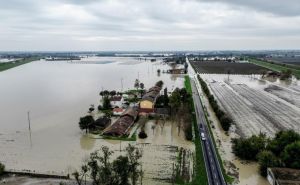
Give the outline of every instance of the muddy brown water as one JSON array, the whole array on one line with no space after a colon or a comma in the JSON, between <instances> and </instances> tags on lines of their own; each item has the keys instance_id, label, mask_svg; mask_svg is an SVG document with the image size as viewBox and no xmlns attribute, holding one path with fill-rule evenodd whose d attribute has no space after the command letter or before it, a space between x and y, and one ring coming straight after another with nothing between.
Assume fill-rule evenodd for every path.
<instances>
[{"instance_id":1,"label":"muddy brown water","mask_svg":"<svg viewBox=\"0 0 300 185\"><path fill-rule=\"evenodd\" d=\"M164 70L170 68L166 65L161 64L160 60L152 63L148 61L138 60L134 58L124 57L92 57L81 61L72 62L68 61L37 61L20 66L0 73L0 82L1 86L0 95L0 161L6 165L7 169L16 170L29 170L43 173L58 174L66 174L71 173L74 169L79 167L89 154L103 146L107 146L117 154L120 149L125 147L130 143L135 144L135 142L128 142L98 139L92 139L92 136L84 134L78 127L78 123L79 117L86 114L90 105L93 104L98 105L100 100L99 93L102 89L115 90L120 91L122 87L121 79L123 79L123 90L132 89L134 85L134 81L138 78L145 84L145 88L149 88L159 80L163 80L166 88L171 91L176 87L183 87L183 75L157 74L157 69ZM177 140L173 138L173 143L169 143L171 133L166 133L165 137L161 137L153 138L153 143L159 144L165 140L169 144L181 146L186 144L183 138ZM30 110L31 128L31 133L29 135L27 114Z\"/></svg>"}]
</instances>

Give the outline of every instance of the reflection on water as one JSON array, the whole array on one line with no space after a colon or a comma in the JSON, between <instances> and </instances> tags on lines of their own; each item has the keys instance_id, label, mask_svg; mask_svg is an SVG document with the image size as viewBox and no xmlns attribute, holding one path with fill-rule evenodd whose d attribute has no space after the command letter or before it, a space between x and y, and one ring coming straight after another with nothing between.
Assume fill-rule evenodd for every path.
<instances>
[{"instance_id":1,"label":"reflection on water","mask_svg":"<svg viewBox=\"0 0 300 185\"><path fill-rule=\"evenodd\" d=\"M82 134L81 138L80 139L80 143L81 149L86 150L92 150L94 147L96 141L95 139L91 139L88 134Z\"/></svg>"}]
</instances>

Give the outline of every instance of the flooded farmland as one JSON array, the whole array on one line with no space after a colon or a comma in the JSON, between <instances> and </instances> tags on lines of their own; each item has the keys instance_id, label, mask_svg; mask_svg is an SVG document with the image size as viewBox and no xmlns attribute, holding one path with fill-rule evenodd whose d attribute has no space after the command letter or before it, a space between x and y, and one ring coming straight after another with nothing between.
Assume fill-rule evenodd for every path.
<instances>
[{"instance_id":1,"label":"flooded farmland","mask_svg":"<svg viewBox=\"0 0 300 185\"><path fill-rule=\"evenodd\" d=\"M78 126L79 117L85 115L91 104L98 105L100 99L99 92L103 89L120 91L134 88L134 80L138 78L145 84L145 88L149 88L159 80L163 81L169 91L176 87L183 87L183 75L157 74L157 69L164 70L170 68L159 61L153 62L126 57L90 57L77 62L65 61L37 61L14 68L0 73L0 82L1 86L0 97L0 161L4 163L8 170L29 170L42 173L65 174L71 173L74 169L79 167L89 154L103 146L108 146L117 155L121 153L120 149L125 148L131 142L97 139L90 135L86 135L81 132ZM170 123L165 125L164 132L150 130L156 135L145 141L137 141L139 147L143 148L145 156L149 156L149 153L156 153L164 158L160 160L171 164L176 161L176 152L180 146L193 150L193 144L185 141L183 137L179 136L175 140L172 136L177 134ZM160 179L159 174L151 174L151 169L146 169L146 183L150 184L155 178ZM29 133L27 115L28 110L30 112L31 134ZM143 163L149 163L153 158L142 157ZM153 171L157 171L158 166L152 165Z\"/></svg>"},{"instance_id":2,"label":"flooded farmland","mask_svg":"<svg viewBox=\"0 0 300 185\"><path fill-rule=\"evenodd\" d=\"M221 156L224 161L224 165L228 173L236 178L235 184L248 185L265 185L269 184L266 179L260 176L257 163L239 160L231 151L231 139L237 137L260 133L260 131L265 131L269 136L273 136L275 130L287 127L294 127L299 133L300 127L300 113L299 108L296 103L299 98L299 94L300 83L295 79L288 81L283 81L273 78L261 78L261 75L232 75L228 76L227 74L200 74L202 78L206 81L211 90L211 92L215 94L219 101L220 105L225 110L232 114L237 123L236 128L232 128L229 133L224 132L210 105L206 97L202 96L205 106L208 112L217 146ZM279 125L281 127L277 128L272 124L278 123L278 120L282 120L285 119L285 122ZM245 88L249 91L250 89L249 95L245 94L246 92L237 88ZM290 96L286 97L285 91L294 92ZM264 112L270 114L272 118L265 116ZM266 128L266 124L270 124L268 128ZM270 93L270 88L272 89L272 93ZM285 101L287 98L291 101ZM263 103L267 103L263 107ZM285 123L289 121L289 125ZM257 93L254 95L251 93ZM267 99L268 103L265 102Z\"/></svg>"},{"instance_id":3,"label":"flooded farmland","mask_svg":"<svg viewBox=\"0 0 300 185\"><path fill-rule=\"evenodd\" d=\"M290 84L285 83L277 80L272 82L267 79L261 79L260 75L229 75L221 75L203 74L202 76L208 83L210 88L217 98L224 110L229 113L236 123L237 131L240 136L248 137L254 134L264 133L271 137L279 130L290 129L300 132L300 110L297 106L300 96L298 89L299 87L298 81L295 79L289 82ZM287 96L287 92L293 92L288 98Z\"/></svg>"}]
</instances>

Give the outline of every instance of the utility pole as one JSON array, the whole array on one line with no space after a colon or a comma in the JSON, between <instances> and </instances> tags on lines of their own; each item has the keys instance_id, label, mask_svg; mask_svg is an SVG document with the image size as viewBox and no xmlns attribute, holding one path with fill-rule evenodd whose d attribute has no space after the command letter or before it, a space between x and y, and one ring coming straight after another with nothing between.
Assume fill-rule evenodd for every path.
<instances>
[{"instance_id":1,"label":"utility pole","mask_svg":"<svg viewBox=\"0 0 300 185\"><path fill-rule=\"evenodd\" d=\"M31 129L31 124L30 117L30 113L28 110L27 114L28 118L29 132L30 136L29 134L30 139L29 137L30 141L30 145L32 148L32 142Z\"/></svg>"},{"instance_id":2,"label":"utility pole","mask_svg":"<svg viewBox=\"0 0 300 185\"><path fill-rule=\"evenodd\" d=\"M121 78L121 92L123 92L123 78Z\"/></svg>"},{"instance_id":3,"label":"utility pole","mask_svg":"<svg viewBox=\"0 0 300 185\"><path fill-rule=\"evenodd\" d=\"M31 133L31 129L30 116L30 112L28 110L27 114L28 118L29 130Z\"/></svg>"}]
</instances>

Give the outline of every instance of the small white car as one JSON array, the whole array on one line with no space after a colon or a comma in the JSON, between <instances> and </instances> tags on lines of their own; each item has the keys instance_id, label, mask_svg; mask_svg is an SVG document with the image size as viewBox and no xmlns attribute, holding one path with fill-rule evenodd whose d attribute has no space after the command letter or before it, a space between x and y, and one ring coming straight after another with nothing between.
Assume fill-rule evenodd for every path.
<instances>
[{"instance_id":1,"label":"small white car","mask_svg":"<svg viewBox=\"0 0 300 185\"><path fill-rule=\"evenodd\" d=\"M204 133L202 131L201 136L202 141L205 141L206 139Z\"/></svg>"}]
</instances>

